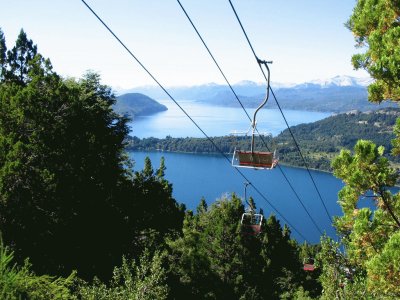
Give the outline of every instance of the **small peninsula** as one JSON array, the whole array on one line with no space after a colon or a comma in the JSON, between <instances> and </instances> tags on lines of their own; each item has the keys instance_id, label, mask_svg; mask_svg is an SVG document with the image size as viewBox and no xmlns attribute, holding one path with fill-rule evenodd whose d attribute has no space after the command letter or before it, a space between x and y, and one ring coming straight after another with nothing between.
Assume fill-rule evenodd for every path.
<instances>
[{"instance_id":1,"label":"small peninsula","mask_svg":"<svg viewBox=\"0 0 400 300\"><path fill-rule=\"evenodd\" d=\"M141 116L150 115L167 110L167 107L161 104L155 100L143 94L139 93L127 93L117 97L117 100L113 108L118 114L122 115L127 116L133 120L136 116Z\"/></svg>"}]
</instances>

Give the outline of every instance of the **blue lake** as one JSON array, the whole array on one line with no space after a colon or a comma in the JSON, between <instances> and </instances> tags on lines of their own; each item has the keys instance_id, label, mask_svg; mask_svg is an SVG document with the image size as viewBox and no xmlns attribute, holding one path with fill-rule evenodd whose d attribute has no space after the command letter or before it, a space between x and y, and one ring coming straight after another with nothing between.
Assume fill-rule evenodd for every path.
<instances>
[{"instance_id":1,"label":"blue lake","mask_svg":"<svg viewBox=\"0 0 400 300\"><path fill-rule=\"evenodd\" d=\"M148 116L137 117L130 125L132 131L131 135L141 137L151 137L164 138L168 135L175 137L204 137L203 135L171 100L160 100L159 102L167 106L168 110L154 115ZM234 130L245 131L250 128L250 123L243 110L239 107L221 107L199 103L194 101L179 101L180 104L187 112L209 136L222 136L227 135ZM267 132L276 135L287 128L279 111L275 109L262 109L257 116L257 126L260 132ZM303 111L285 110L284 112L290 126L317 121L327 117L332 113L311 112ZM252 117L255 109L247 109L248 113Z\"/></svg>"},{"instance_id":2,"label":"blue lake","mask_svg":"<svg viewBox=\"0 0 400 300\"><path fill-rule=\"evenodd\" d=\"M222 156L159 152L130 152L130 156L135 160L135 170L143 169L144 157L150 156L154 168L158 167L160 159L164 155L166 162L166 178L173 183L173 194L177 201L186 204L187 208L194 210L203 196L209 205L222 196L233 192L242 197L244 196L244 180ZM240 169L245 175L280 213L310 242L319 242L320 234L301 205L279 169L267 171L258 171L250 169ZM282 170L285 174L302 201L320 228L334 238L335 232L325 211L309 176L306 170L302 169L282 166ZM316 171L311 171L316 184L329 211L330 215L341 215L341 210L337 202L337 193L343 186L342 182L330 174ZM285 223L276 211L272 209L269 205L252 187L248 187L247 195L254 198L258 207L263 209L266 216L273 212L281 219L282 224ZM299 241L304 241L299 234L292 230L292 235Z\"/></svg>"},{"instance_id":3,"label":"blue lake","mask_svg":"<svg viewBox=\"0 0 400 300\"><path fill-rule=\"evenodd\" d=\"M155 169L158 165L161 157L164 156L166 160L166 178L173 183L173 194L177 201L185 204L188 209L194 210L203 196L209 205L222 196L234 192L243 198L244 192L244 180L232 166L222 156L153 152L130 152L131 157L136 161L135 169L139 170L143 168L144 157L149 156ZM271 207L252 187L248 187L248 195L254 198L258 207L263 208L265 216L274 212L282 222L281 213L301 234L292 229L293 236L300 241L303 241L302 235L310 242L319 242L320 234L307 215L279 169L268 171L258 171L246 169L241 170L249 180L279 212L274 211ZM131 134L141 138L148 137L154 137L163 138L169 135L173 137L204 137L201 133L171 100L158 101L167 106L169 110L150 116L138 117L130 124ZM250 122L240 107L221 107L203 104L193 101L179 101L180 104L209 136L220 136L227 135L234 130L244 131L250 128ZM296 168L282 167L283 171L304 204L320 228L331 236L335 236L335 232L325 211L310 178L305 170ZM312 171L313 176L328 210L331 215L341 215L341 210L337 202L337 193L343 187L342 183L330 174ZM274 109L262 109L258 115L257 124L259 131L266 132L276 135L285 129L286 125L279 111ZM313 122L328 117L330 113L285 110L285 115L290 125ZM247 109L251 117L255 109Z\"/></svg>"}]
</instances>

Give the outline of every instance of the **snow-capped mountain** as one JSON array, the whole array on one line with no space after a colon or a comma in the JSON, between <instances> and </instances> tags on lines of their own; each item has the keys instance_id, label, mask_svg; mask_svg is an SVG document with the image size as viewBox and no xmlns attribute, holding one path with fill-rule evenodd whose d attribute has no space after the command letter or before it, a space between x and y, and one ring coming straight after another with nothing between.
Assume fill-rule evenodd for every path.
<instances>
[{"instance_id":1,"label":"snow-capped mountain","mask_svg":"<svg viewBox=\"0 0 400 300\"><path fill-rule=\"evenodd\" d=\"M318 85L322 87L337 86L342 86L340 87L349 86L367 86L372 82L372 78L360 78L349 76L341 75L343 76L336 76L332 78L326 79L319 79L310 81L311 85L312 84Z\"/></svg>"},{"instance_id":2,"label":"snow-capped mountain","mask_svg":"<svg viewBox=\"0 0 400 300\"><path fill-rule=\"evenodd\" d=\"M293 83L286 83L272 82L271 87L275 90L307 90L345 87L364 88L372 82L372 79L368 78L359 78L342 75L327 79L319 79L297 84ZM230 92L230 89L224 84L209 83L192 86L168 87L167 90L171 92L176 97L182 99L199 100L209 98L217 94L225 91ZM236 93L245 96L254 96L265 92L266 86L265 82L256 82L243 80L232 85ZM161 99L166 97L165 93L158 87L152 86L147 86L143 87L139 87L127 90L119 91L119 94L131 92L137 92L145 94L156 99Z\"/></svg>"},{"instance_id":3,"label":"snow-capped mountain","mask_svg":"<svg viewBox=\"0 0 400 300\"><path fill-rule=\"evenodd\" d=\"M362 78L355 77L344 75L339 75L332 78L324 79L317 79L301 83L290 83L272 82L271 85L274 89L284 89L293 88L297 89L302 88L316 88L339 87L365 87L369 85L372 81L372 79L368 77ZM258 83L250 81L241 81L233 85L239 87L256 88L265 87L265 82Z\"/></svg>"}]
</instances>

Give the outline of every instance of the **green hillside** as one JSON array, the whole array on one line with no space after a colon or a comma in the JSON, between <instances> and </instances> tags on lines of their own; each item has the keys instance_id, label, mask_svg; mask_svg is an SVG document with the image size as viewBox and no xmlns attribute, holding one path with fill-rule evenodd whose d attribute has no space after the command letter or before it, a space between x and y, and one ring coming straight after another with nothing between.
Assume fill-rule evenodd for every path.
<instances>
[{"instance_id":1,"label":"green hillside","mask_svg":"<svg viewBox=\"0 0 400 300\"><path fill-rule=\"evenodd\" d=\"M340 150L344 148L352 150L358 139L371 140L378 145L383 145L386 150L385 152L388 157L392 148L391 141L394 137L393 130L396 120L400 115L400 108L386 108L373 112L355 112L336 115L310 124L302 124L291 128L294 135L307 159L309 164L312 168L331 171L330 162L333 157L339 154ZM303 166L292 139L288 130L285 130L274 139L278 149L282 162L292 165L296 165ZM398 159L391 156L389 158L397 161Z\"/></svg>"},{"instance_id":2,"label":"green hillside","mask_svg":"<svg viewBox=\"0 0 400 300\"><path fill-rule=\"evenodd\" d=\"M150 115L159 112L167 110L167 107L159 103L155 100L143 94L139 93L128 93L117 97L117 100L114 106L114 110L118 113L130 117L132 120L135 116L139 116Z\"/></svg>"}]
</instances>

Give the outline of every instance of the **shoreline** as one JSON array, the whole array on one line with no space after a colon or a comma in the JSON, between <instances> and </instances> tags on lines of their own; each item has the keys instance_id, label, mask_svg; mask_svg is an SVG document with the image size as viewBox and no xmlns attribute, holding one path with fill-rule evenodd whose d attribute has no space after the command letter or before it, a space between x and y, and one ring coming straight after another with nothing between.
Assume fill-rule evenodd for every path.
<instances>
[{"instance_id":1,"label":"shoreline","mask_svg":"<svg viewBox=\"0 0 400 300\"><path fill-rule=\"evenodd\" d=\"M221 156L221 154L217 152L211 152L213 153L207 152L208 153L202 152L198 152L178 151L174 151L158 149L146 150L138 150L128 149L125 151L132 152L147 152L145 151L154 152L165 152L172 153L185 154L200 155L204 155ZM286 163L279 162L278 165L282 165L288 167L297 168L306 170L307 168L302 166L293 165ZM333 172L332 172L325 170L320 169L312 168L309 167L308 169L314 171L322 172L325 173L330 174L334 177ZM233 155L233 153L223 153L228 156L228 157Z\"/></svg>"},{"instance_id":2,"label":"shoreline","mask_svg":"<svg viewBox=\"0 0 400 300\"><path fill-rule=\"evenodd\" d=\"M174 151L158 149L146 150L140 150L126 149L127 152L163 152L172 153L183 154L200 155L221 156L221 154L217 152L208 153L202 152L196 152L178 151ZM278 165L282 165L282 166L301 169L306 170L308 169L302 166L298 166L280 162ZM332 172L325 170L313 168L307 168L310 170L325 173L334 176L333 172ZM233 153L223 153L228 156L232 156ZM400 182L399 184L395 184L394 187L399 188L400 188Z\"/></svg>"}]
</instances>

